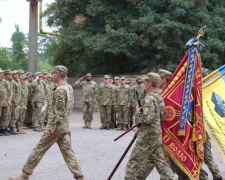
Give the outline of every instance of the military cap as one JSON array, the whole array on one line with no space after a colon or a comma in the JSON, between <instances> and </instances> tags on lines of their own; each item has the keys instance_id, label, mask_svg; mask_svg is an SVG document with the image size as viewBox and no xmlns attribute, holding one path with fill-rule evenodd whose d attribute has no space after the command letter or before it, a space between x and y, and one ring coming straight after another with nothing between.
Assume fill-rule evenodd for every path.
<instances>
[{"instance_id":1,"label":"military cap","mask_svg":"<svg viewBox=\"0 0 225 180\"><path fill-rule=\"evenodd\" d=\"M7 74L12 74L10 70L5 70L4 73Z\"/></svg>"},{"instance_id":2,"label":"military cap","mask_svg":"<svg viewBox=\"0 0 225 180\"><path fill-rule=\"evenodd\" d=\"M18 70L17 74L18 73L23 74L25 72L22 70Z\"/></svg>"},{"instance_id":3,"label":"military cap","mask_svg":"<svg viewBox=\"0 0 225 180\"><path fill-rule=\"evenodd\" d=\"M18 78L21 79L26 79L28 77L26 75L22 75Z\"/></svg>"},{"instance_id":4,"label":"military cap","mask_svg":"<svg viewBox=\"0 0 225 180\"><path fill-rule=\"evenodd\" d=\"M129 83L132 83L132 80L130 79L129 78L127 82Z\"/></svg>"},{"instance_id":5,"label":"military cap","mask_svg":"<svg viewBox=\"0 0 225 180\"><path fill-rule=\"evenodd\" d=\"M119 80L120 79L117 75L116 77L115 75L114 80Z\"/></svg>"},{"instance_id":6,"label":"military cap","mask_svg":"<svg viewBox=\"0 0 225 180\"><path fill-rule=\"evenodd\" d=\"M4 73L4 69L3 71L0 67L0 73Z\"/></svg>"},{"instance_id":7,"label":"military cap","mask_svg":"<svg viewBox=\"0 0 225 180\"><path fill-rule=\"evenodd\" d=\"M159 74L151 72L147 74L144 78L145 80L149 80L154 83L157 84L159 83L160 78Z\"/></svg>"},{"instance_id":8,"label":"military cap","mask_svg":"<svg viewBox=\"0 0 225 180\"><path fill-rule=\"evenodd\" d=\"M19 73L18 72L17 70L14 70L10 73L15 74Z\"/></svg>"},{"instance_id":9,"label":"military cap","mask_svg":"<svg viewBox=\"0 0 225 180\"><path fill-rule=\"evenodd\" d=\"M55 67L53 71L53 73L58 73L65 76L67 75L67 71L69 71L66 69L68 68L62 65L59 65L55 66Z\"/></svg>"},{"instance_id":10,"label":"military cap","mask_svg":"<svg viewBox=\"0 0 225 180\"><path fill-rule=\"evenodd\" d=\"M209 70L205 68L202 68L202 76L203 78L207 76L209 74Z\"/></svg>"},{"instance_id":11,"label":"military cap","mask_svg":"<svg viewBox=\"0 0 225 180\"><path fill-rule=\"evenodd\" d=\"M38 76L42 76L42 73L41 72L37 72L33 75Z\"/></svg>"},{"instance_id":12,"label":"military cap","mask_svg":"<svg viewBox=\"0 0 225 180\"><path fill-rule=\"evenodd\" d=\"M106 75L105 74L104 79L109 79L109 77L110 76Z\"/></svg>"},{"instance_id":13,"label":"military cap","mask_svg":"<svg viewBox=\"0 0 225 180\"><path fill-rule=\"evenodd\" d=\"M140 76L136 78L136 82L139 78L140 79L142 80L142 77Z\"/></svg>"},{"instance_id":14,"label":"military cap","mask_svg":"<svg viewBox=\"0 0 225 180\"><path fill-rule=\"evenodd\" d=\"M126 78L125 77L121 77L120 80L126 80Z\"/></svg>"},{"instance_id":15,"label":"military cap","mask_svg":"<svg viewBox=\"0 0 225 180\"><path fill-rule=\"evenodd\" d=\"M43 74L47 74L48 73L47 70L42 70L41 74L42 73Z\"/></svg>"},{"instance_id":16,"label":"military cap","mask_svg":"<svg viewBox=\"0 0 225 180\"><path fill-rule=\"evenodd\" d=\"M172 73L168 71L163 69L159 69L158 74L159 74L161 78L165 78L170 79L172 75Z\"/></svg>"},{"instance_id":17,"label":"military cap","mask_svg":"<svg viewBox=\"0 0 225 180\"><path fill-rule=\"evenodd\" d=\"M91 76L93 75L91 73L87 73L86 76L86 77Z\"/></svg>"},{"instance_id":18,"label":"military cap","mask_svg":"<svg viewBox=\"0 0 225 180\"><path fill-rule=\"evenodd\" d=\"M113 79L112 75L111 77L110 75L109 79Z\"/></svg>"}]
</instances>

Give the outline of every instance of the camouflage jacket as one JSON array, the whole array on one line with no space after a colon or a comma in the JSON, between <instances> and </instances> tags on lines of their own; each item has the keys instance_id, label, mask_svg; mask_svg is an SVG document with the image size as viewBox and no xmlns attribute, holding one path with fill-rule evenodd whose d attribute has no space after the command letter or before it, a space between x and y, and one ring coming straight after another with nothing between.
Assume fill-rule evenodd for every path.
<instances>
[{"instance_id":1,"label":"camouflage jacket","mask_svg":"<svg viewBox=\"0 0 225 180\"><path fill-rule=\"evenodd\" d=\"M70 115L73 109L74 103L74 92L72 86L69 84L66 85L68 86L70 93L70 109L69 113Z\"/></svg>"},{"instance_id":2,"label":"camouflage jacket","mask_svg":"<svg viewBox=\"0 0 225 180\"><path fill-rule=\"evenodd\" d=\"M97 83L95 81L91 80L92 81L87 82L89 81L83 81L79 83L76 85L74 86L82 87L82 101L85 102L93 102L94 100L94 96L96 95L98 87L97 88Z\"/></svg>"},{"instance_id":3,"label":"camouflage jacket","mask_svg":"<svg viewBox=\"0 0 225 180\"><path fill-rule=\"evenodd\" d=\"M70 130L70 128L68 116L70 115L71 109L71 102L73 102L71 95L70 89L67 83L62 83L64 84L57 85L55 90L54 90L52 102L52 106L49 107L49 115L48 124L46 128L46 129L51 130L56 130L61 134L68 133Z\"/></svg>"},{"instance_id":4,"label":"camouflage jacket","mask_svg":"<svg viewBox=\"0 0 225 180\"><path fill-rule=\"evenodd\" d=\"M5 79L2 81L4 88L5 86L6 92L6 99L10 107L12 104L13 95L13 91L12 88L13 90L12 80Z\"/></svg>"},{"instance_id":5,"label":"camouflage jacket","mask_svg":"<svg viewBox=\"0 0 225 180\"><path fill-rule=\"evenodd\" d=\"M131 90L130 86L126 85L125 85L122 87L121 85L117 87L115 91L115 103L117 106L120 105L130 105L131 103Z\"/></svg>"},{"instance_id":6,"label":"camouflage jacket","mask_svg":"<svg viewBox=\"0 0 225 180\"><path fill-rule=\"evenodd\" d=\"M136 96L136 91L138 92L138 96L141 102L142 106L143 106L144 99L148 93L146 89L145 88L144 84L139 85L141 86L135 85L133 86L131 92L132 90L132 99L131 101L132 105L138 106L136 105L138 105L137 94Z\"/></svg>"},{"instance_id":7,"label":"camouflage jacket","mask_svg":"<svg viewBox=\"0 0 225 180\"><path fill-rule=\"evenodd\" d=\"M39 81L35 80L30 84L31 88L30 94L31 96L31 101L33 105L36 102L44 102L45 98L45 95L44 86L42 82L37 82Z\"/></svg>"},{"instance_id":8,"label":"camouflage jacket","mask_svg":"<svg viewBox=\"0 0 225 180\"><path fill-rule=\"evenodd\" d=\"M3 83L4 82L0 81L0 108L1 108L6 105L6 89L3 85Z\"/></svg>"},{"instance_id":9,"label":"camouflage jacket","mask_svg":"<svg viewBox=\"0 0 225 180\"><path fill-rule=\"evenodd\" d=\"M99 104L103 105L107 105L112 104L113 100L113 86L110 84L107 85L103 83L101 83L98 89L97 95L97 99L99 103Z\"/></svg>"},{"instance_id":10,"label":"camouflage jacket","mask_svg":"<svg viewBox=\"0 0 225 180\"><path fill-rule=\"evenodd\" d=\"M112 104L115 105L116 101L116 91L119 86L119 85L112 84L113 88L113 97Z\"/></svg>"},{"instance_id":11,"label":"camouflage jacket","mask_svg":"<svg viewBox=\"0 0 225 180\"><path fill-rule=\"evenodd\" d=\"M20 104L21 96L21 87L19 86L21 86L18 80L13 79L12 82L13 90L13 94L12 103L15 104Z\"/></svg>"},{"instance_id":12,"label":"camouflage jacket","mask_svg":"<svg viewBox=\"0 0 225 180\"><path fill-rule=\"evenodd\" d=\"M161 123L164 119L164 113L165 107L164 102L159 93L157 92L159 91L153 91L155 92L148 93L144 100L143 110L143 114L139 114L139 117L142 123L140 130L140 132L138 138L144 138L146 141L147 142L151 144L151 146L155 146L159 144L162 144L162 136Z\"/></svg>"},{"instance_id":13,"label":"camouflage jacket","mask_svg":"<svg viewBox=\"0 0 225 180\"><path fill-rule=\"evenodd\" d=\"M26 108L27 102L27 86L26 85L22 85L20 86L21 90L21 96L20 107L22 108Z\"/></svg>"}]
</instances>

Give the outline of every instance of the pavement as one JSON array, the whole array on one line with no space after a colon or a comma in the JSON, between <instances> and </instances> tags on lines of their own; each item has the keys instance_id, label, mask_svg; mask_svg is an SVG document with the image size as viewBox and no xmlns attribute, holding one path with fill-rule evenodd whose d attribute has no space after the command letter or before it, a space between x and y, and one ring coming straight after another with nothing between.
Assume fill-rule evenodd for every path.
<instances>
[{"instance_id":1,"label":"pavement","mask_svg":"<svg viewBox=\"0 0 225 180\"><path fill-rule=\"evenodd\" d=\"M111 130L100 130L99 112L94 112L93 129L82 129L83 122L82 117L82 112L75 111L70 115L71 131L71 135L72 147L80 163L82 169L85 175L85 180L106 180L110 174L131 140L134 134L134 130L130 132L116 142L112 140L124 132L123 131ZM29 129L25 129L26 134L15 136L4 136L0 137L0 180L8 180L10 176L14 176L20 174L22 168L34 146L39 142L42 132L35 132ZM45 155L34 171L33 175L30 176L30 180L70 180L74 179L65 162L57 145L58 144L54 144ZM125 172L126 165L129 159L130 154L134 146L134 144L125 157L118 169L111 180L123 180ZM214 158L218 165L224 179L225 179L225 165L212 142L212 151ZM157 180L161 178L155 168L148 177L147 180ZM213 180L212 176L207 167L203 164L203 168L208 172L210 180Z\"/></svg>"}]
</instances>

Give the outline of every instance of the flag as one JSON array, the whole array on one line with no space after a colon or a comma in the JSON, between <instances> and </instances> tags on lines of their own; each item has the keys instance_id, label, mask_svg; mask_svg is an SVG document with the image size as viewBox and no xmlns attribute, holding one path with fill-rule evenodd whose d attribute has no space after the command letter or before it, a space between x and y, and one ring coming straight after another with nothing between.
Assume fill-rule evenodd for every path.
<instances>
[{"instance_id":1,"label":"flag","mask_svg":"<svg viewBox=\"0 0 225 180\"><path fill-rule=\"evenodd\" d=\"M206 123L206 127L208 131L207 131L215 144L224 162L225 162L225 65L223 65L223 66L213 72L209 75L203 79L203 85L202 89L203 97L203 116Z\"/></svg>"},{"instance_id":2,"label":"flag","mask_svg":"<svg viewBox=\"0 0 225 180\"><path fill-rule=\"evenodd\" d=\"M200 52L205 46L195 38L188 41L189 49L171 78L167 85L164 89L161 95L164 100L165 104L165 118L162 124L162 129L163 145L166 152L171 158L188 176L191 180L195 180L199 179L199 175L200 169L203 163L204 155L204 148L203 144L205 141L205 133L203 117L202 106L202 86L201 63L201 59Z\"/></svg>"}]
</instances>

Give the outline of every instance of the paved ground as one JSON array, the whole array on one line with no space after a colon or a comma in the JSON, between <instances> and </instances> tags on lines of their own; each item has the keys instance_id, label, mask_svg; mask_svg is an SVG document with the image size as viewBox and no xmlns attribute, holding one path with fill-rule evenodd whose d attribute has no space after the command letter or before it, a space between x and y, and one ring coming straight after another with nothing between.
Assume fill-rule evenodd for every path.
<instances>
[{"instance_id":1,"label":"paved ground","mask_svg":"<svg viewBox=\"0 0 225 180\"><path fill-rule=\"evenodd\" d=\"M82 112L73 112L70 117L71 125L71 135L73 148L84 172L86 180L106 180L119 159L131 140L134 133L134 131L129 133L118 141L115 142L112 140L123 132L114 130L99 130L100 123L99 120L99 112L94 113L93 130L82 129ZM30 130L26 130L27 134L18 136L0 137L0 180L8 180L8 176L19 174L23 165L28 157L31 151L41 137L42 133ZM45 154L45 155L39 165L38 165L30 179L33 180L72 180L73 177L66 165L56 144ZM115 174L112 179L115 180L123 180L125 171L126 164L129 158L131 150L127 155ZM213 152L215 160L218 163L224 179L225 179L225 165L218 154L218 153L213 146ZM160 178L155 168L147 180L156 180ZM210 180L212 180L211 174L209 173ZM204 167L208 172L208 168Z\"/></svg>"}]
</instances>

